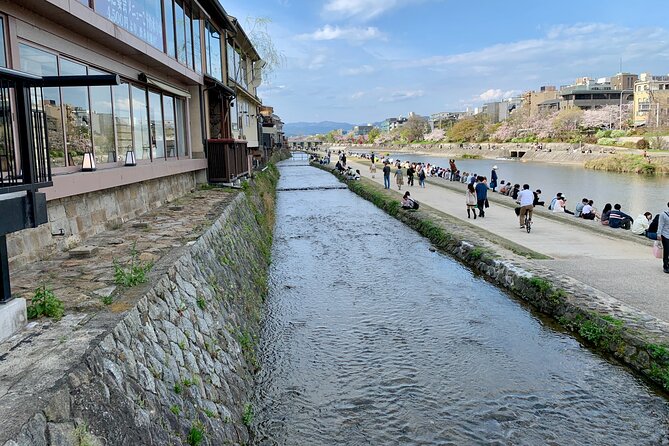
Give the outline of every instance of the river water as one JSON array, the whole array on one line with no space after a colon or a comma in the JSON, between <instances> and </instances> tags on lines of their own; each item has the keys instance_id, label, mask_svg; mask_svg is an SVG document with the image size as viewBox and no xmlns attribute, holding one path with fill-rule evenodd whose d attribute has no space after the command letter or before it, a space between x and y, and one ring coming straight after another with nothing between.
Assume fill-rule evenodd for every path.
<instances>
[{"instance_id":1,"label":"river water","mask_svg":"<svg viewBox=\"0 0 669 446\"><path fill-rule=\"evenodd\" d=\"M334 190L340 183L328 173L306 166L306 162L294 159L281 164L276 229L265 322L259 348L260 365L254 425L257 445L647 445L668 444L669 404L645 384L617 364L606 361L580 346L579 342L529 311L526 307L445 255L430 251L430 242L348 190ZM307 187L324 187L320 190L290 190Z\"/></svg>"},{"instance_id":2,"label":"river water","mask_svg":"<svg viewBox=\"0 0 669 446\"><path fill-rule=\"evenodd\" d=\"M577 165L569 165L534 162L523 162L522 160L462 159L455 162L460 171L473 172L490 178L492 167L498 165L498 179L520 184L528 183L533 190L542 189L542 197L547 203L558 192L562 192L568 199L568 209L572 209L584 198L594 199L596 209L601 210L607 202L621 204L624 211L628 213L634 218L648 210L654 215L666 208L669 201L669 176L649 176L589 170ZM448 158L436 155L419 155L393 152L392 157L413 162L421 162L448 167Z\"/></svg>"}]
</instances>

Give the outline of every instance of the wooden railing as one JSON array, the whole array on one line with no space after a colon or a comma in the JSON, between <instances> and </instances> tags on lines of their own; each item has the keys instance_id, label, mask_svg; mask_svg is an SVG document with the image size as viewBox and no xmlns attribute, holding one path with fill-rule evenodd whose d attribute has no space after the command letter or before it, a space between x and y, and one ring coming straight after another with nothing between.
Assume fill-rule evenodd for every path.
<instances>
[{"instance_id":1,"label":"wooden railing","mask_svg":"<svg viewBox=\"0 0 669 446\"><path fill-rule=\"evenodd\" d=\"M243 140L227 139L208 139L207 144L208 178L209 183L230 183L239 178L250 174L249 157L249 152L247 146L247 141Z\"/></svg>"}]
</instances>

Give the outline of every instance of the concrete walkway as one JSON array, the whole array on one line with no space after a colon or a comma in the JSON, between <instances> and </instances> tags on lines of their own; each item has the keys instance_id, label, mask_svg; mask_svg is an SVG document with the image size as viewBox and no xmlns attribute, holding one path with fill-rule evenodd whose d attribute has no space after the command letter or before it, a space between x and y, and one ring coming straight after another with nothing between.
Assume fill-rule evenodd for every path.
<instances>
[{"instance_id":1,"label":"concrete walkway","mask_svg":"<svg viewBox=\"0 0 669 446\"><path fill-rule=\"evenodd\" d=\"M491 207L486 210L485 218L467 219L464 189L460 192L427 183L426 188L419 188L417 178L413 187L404 185L400 194L409 189L413 198L451 216L477 225L491 233L507 239L534 251L549 256L551 260L535 260L555 273L566 275L600 290L627 304L669 323L669 295L667 291L669 275L663 273L660 260L653 257L650 247L633 241L617 239L614 235L601 234L538 215L534 215L531 235L519 228L519 221L512 209L491 202ZM354 160L349 160L349 164L360 170L363 176L371 179L368 166ZM379 167L373 181L383 185L383 175ZM398 191L393 175L391 177L391 190Z\"/></svg>"}]
</instances>

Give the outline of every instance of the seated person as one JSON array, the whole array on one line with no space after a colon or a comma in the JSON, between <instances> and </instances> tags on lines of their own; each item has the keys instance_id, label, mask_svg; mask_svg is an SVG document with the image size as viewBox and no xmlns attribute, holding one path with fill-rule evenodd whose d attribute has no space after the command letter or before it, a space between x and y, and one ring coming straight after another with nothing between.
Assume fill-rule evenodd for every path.
<instances>
[{"instance_id":1,"label":"seated person","mask_svg":"<svg viewBox=\"0 0 669 446\"><path fill-rule=\"evenodd\" d=\"M536 206L544 206L545 204L545 202L540 200L540 194L542 193L540 189L537 189L534 193L534 200L533 205Z\"/></svg>"},{"instance_id":2,"label":"seated person","mask_svg":"<svg viewBox=\"0 0 669 446\"><path fill-rule=\"evenodd\" d=\"M587 205L589 200L587 198L583 198L581 203L579 203L576 205L574 213L575 217L580 217L581 215L582 210L585 205Z\"/></svg>"},{"instance_id":3,"label":"seated person","mask_svg":"<svg viewBox=\"0 0 669 446\"><path fill-rule=\"evenodd\" d=\"M341 162L342 161L337 161L335 168L339 173L343 173L345 169L344 168Z\"/></svg>"},{"instance_id":4,"label":"seated person","mask_svg":"<svg viewBox=\"0 0 669 446\"><path fill-rule=\"evenodd\" d=\"M630 229L631 225L634 221L632 217L622 212L620 204L615 204L614 209L610 212L609 217L609 227L613 228L617 228Z\"/></svg>"},{"instance_id":5,"label":"seated person","mask_svg":"<svg viewBox=\"0 0 669 446\"><path fill-rule=\"evenodd\" d=\"M573 212L567 209L566 208L566 201L567 201L566 197L562 196L558 197L555 202L552 211L556 213L565 213L573 215Z\"/></svg>"},{"instance_id":6,"label":"seated person","mask_svg":"<svg viewBox=\"0 0 669 446\"><path fill-rule=\"evenodd\" d=\"M609 223L609 217L611 210L612 212L612 207L610 203L607 203L604 208L601 215L600 220L603 226L604 225L608 225Z\"/></svg>"},{"instance_id":7,"label":"seated person","mask_svg":"<svg viewBox=\"0 0 669 446\"><path fill-rule=\"evenodd\" d=\"M652 220L652 215L650 212L646 212L638 216L634 223L631 227L631 232L637 235L647 236L647 231L649 227Z\"/></svg>"},{"instance_id":8,"label":"seated person","mask_svg":"<svg viewBox=\"0 0 669 446\"><path fill-rule=\"evenodd\" d=\"M658 230L660 213L658 213L653 219L650 224L646 232L646 236L650 239L655 240L657 239L657 232Z\"/></svg>"},{"instance_id":9,"label":"seated person","mask_svg":"<svg viewBox=\"0 0 669 446\"><path fill-rule=\"evenodd\" d=\"M587 220L594 220L596 216L596 214L595 210L593 206L594 203L593 200L588 200L587 204L584 205L581 211L580 217Z\"/></svg>"},{"instance_id":10,"label":"seated person","mask_svg":"<svg viewBox=\"0 0 669 446\"><path fill-rule=\"evenodd\" d=\"M401 201L401 205L403 209L411 209L409 210L417 209L419 208L419 204L414 200L410 197L410 192L406 191Z\"/></svg>"}]
</instances>

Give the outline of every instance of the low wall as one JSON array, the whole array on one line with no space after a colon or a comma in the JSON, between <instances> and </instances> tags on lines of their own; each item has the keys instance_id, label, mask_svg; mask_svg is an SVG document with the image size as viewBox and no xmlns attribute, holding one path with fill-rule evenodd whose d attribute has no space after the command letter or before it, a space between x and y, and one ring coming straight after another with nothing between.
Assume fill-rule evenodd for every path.
<instances>
[{"instance_id":1,"label":"low wall","mask_svg":"<svg viewBox=\"0 0 669 446\"><path fill-rule=\"evenodd\" d=\"M196 186L195 173L190 172L148 181L49 201L47 207L49 222L37 228L29 229L8 235L7 240L11 268L21 266L37 259L45 258L55 250L61 251L69 249L79 244L85 239L174 200L193 190Z\"/></svg>"},{"instance_id":2,"label":"low wall","mask_svg":"<svg viewBox=\"0 0 669 446\"><path fill-rule=\"evenodd\" d=\"M502 257L495 251L496 247L484 246L468 232L454 224L442 225L430 215L430 211L405 211L400 208L398 193L382 190L381 186L368 180L348 181L340 176L340 180L348 184L350 190L371 202L389 214L405 223L427 238L439 249L449 254L488 279L552 318L563 327L577 334L583 342L608 355L612 355L665 390L669 390L669 325L650 316L622 304L611 297L593 288L564 277L555 277L523 260L505 253ZM330 167L312 163L316 167L330 171Z\"/></svg>"},{"instance_id":3,"label":"low wall","mask_svg":"<svg viewBox=\"0 0 669 446\"><path fill-rule=\"evenodd\" d=\"M240 193L203 235L168 261L169 268L89 347L82 361L54 385L47 395L33 395L35 415L26 423L0 433L0 443L5 446L72 445L203 445L248 444L250 439L248 427L253 416L251 401L254 373L257 367L254 350L263 302L267 291L267 272L271 250L275 194L278 171L272 167L256 177L253 186Z\"/></svg>"}]
</instances>

